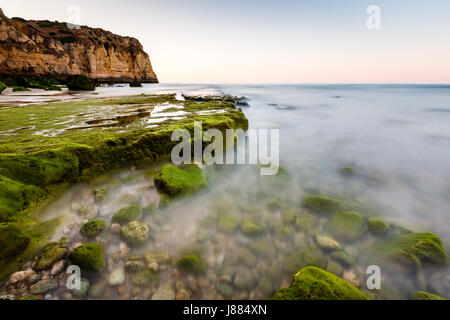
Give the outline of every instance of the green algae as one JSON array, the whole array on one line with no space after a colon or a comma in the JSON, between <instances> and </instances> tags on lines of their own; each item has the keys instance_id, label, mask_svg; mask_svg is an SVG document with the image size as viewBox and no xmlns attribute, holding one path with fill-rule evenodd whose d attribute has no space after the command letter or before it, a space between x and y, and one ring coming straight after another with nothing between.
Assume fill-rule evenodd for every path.
<instances>
[{"instance_id":1,"label":"green algae","mask_svg":"<svg viewBox=\"0 0 450 320\"><path fill-rule=\"evenodd\" d=\"M170 196L171 197L175 197L181 195L185 195L193 192L207 186L208 184L204 174L201 169L195 170L183 170L178 168L171 165L166 165L157 174L154 179L156 188L161 192Z\"/></svg>"},{"instance_id":2,"label":"green algae","mask_svg":"<svg viewBox=\"0 0 450 320\"><path fill-rule=\"evenodd\" d=\"M341 206L341 202L335 199L323 196L308 196L303 199L302 202L303 207L310 210L315 213L327 215L337 212Z\"/></svg>"},{"instance_id":3,"label":"green algae","mask_svg":"<svg viewBox=\"0 0 450 320\"><path fill-rule=\"evenodd\" d=\"M113 223L126 224L133 221L137 221L141 219L143 215L143 211L141 207L137 205L130 205L132 206L125 207L121 209L113 215L112 220Z\"/></svg>"},{"instance_id":4,"label":"green algae","mask_svg":"<svg viewBox=\"0 0 450 320\"><path fill-rule=\"evenodd\" d=\"M205 264L201 257L200 257L196 254L190 254L182 257L175 261L175 265L179 270L187 273L200 274L204 271L205 267Z\"/></svg>"},{"instance_id":5,"label":"green algae","mask_svg":"<svg viewBox=\"0 0 450 320\"><path fill-rule=\"evenodd\" d=\"M101 219L95 219L83 224L80 230L80 233L89 237L91 237L95 236L99 234L107 229L107 222Z\"/></svg>"},{"instance_id":6,"label":"green algae","mask_svg":"<svg viewBox=\"0 0 450 320\"><path fill-rule=\"evenodd\" d=\"M359 214L355 212L340 212L333 215L329 221L327 227L331 234L343 241L353 242L361 238L364 232L365 226L365 222L363 217Z\"/></svg>"},{"instance_id":7,"label":"green algae","mask_svg":"<svg viewBox=\"0 0 450 320\"><path fill-rule=\"evenodd\" d=\"M36 264L34 268L35 270L40 271L48 269L52 267L54 263L60 260L66 255L67 251L67 245L68 239L64 238L57 242L52 242L46 245L42 250L40 254L37 259Z\"/></svg>"},{"instance_id":8,"label":"green algae","mask_svg":"<svg viewBox=\"0 0 450 320\"><path fill-rule=\"evenodd\" d=\"M315 267L308 267L303 269L295 275L293 280L288 288L282 288L273 297L274 300L368 300L370 299L358 289L346 281L336 276L331 273Z\"/></svg>"},{"instance_id":9,"label":"green algae","mask_svg":"<svg viewBox=\"0 0 450 320\"><path fill-rule=\"evenodd\" d=\"M445 300L443 297L423 291L416 291L411 294L411 298L414 300Z\"/></svg>"},{"instance_id":10,"label":"green algae","mask_svg":"<svg viewBox=\"0 0 450 320\"><path fill-rule=\"evenodd\" d=\"M432 233L409 233L411 234L397 235L393 236L387 239L380 240L370 247L368 250L378 257L401 265L410 270L415 270L425 264L440 266L446 266L448 263L448 255L441 239L436 235Z\"/></svg>"},{"instance_id":11,"label":"green algae","mask_svg":"<svg viewBox=\"0 0 450 320\"><path fill-rule=\"evenodd\" d=\"M390 229L390 226L386 223L385 219L374 217L368 219L367 229L373 234L378 236L382 236L386 234Z\"/></svg>"},{"instance_id":12,"label":"green algae","mask_svg":"<svg viewBox=\"0 0 450 320\"><path fill-rule=\"evenodd\" d=\"M75 265L79 266L82 270L90 272L98 272L102 271L105 265L105 255L104 250L102 245L94 243L82 245L73 250L69 255L69 260Z\"/></svg>"}]
</instances>

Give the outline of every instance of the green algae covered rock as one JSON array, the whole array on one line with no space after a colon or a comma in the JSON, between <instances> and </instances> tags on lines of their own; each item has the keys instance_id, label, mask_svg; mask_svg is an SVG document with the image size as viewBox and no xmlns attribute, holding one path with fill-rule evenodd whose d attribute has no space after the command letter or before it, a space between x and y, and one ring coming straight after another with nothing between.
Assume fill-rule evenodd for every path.
<instances>
[{"instance_id":1,"label":"green algae covered rock","mask_svg":"<svg viewBox=\"0 0 450 320\"><path fill-rule=\"evenodd\" d=\"M280 289L273 297L274 300L368 300L370 299L358 289L346 281L336 276L331 273L315 267L306 267L296 274L292 282L289 287Z\"/></svg>"},{"instance_id":2,"label":"green algae covered rock","mask_svg":"<svg viewBox=\"0 0 450 320\"><path fill-rule=\"evenodd\" d=\"M262 232L261 228L248 219L243 219L242 223L241 224L241 231L246 235L251 237L260 235Z\"/></svg>"},{"instance_id":3,"label":"green algae covered rock","mask_svg":"<svg viewBox=\"0 0 450 320\"><path fill-rule=\"evenodd\" d=\"M416 291L412 293L411 296L413 300L445 300L443 297L433 294L423 291Z\"/></svg>"},{"instance_id":4,"label":"green algae covered rock","mask_svg":"<svg viewBox=\"0 0 450 320\"><path fill-rule=\"evenodd\" d=\"M120 233L121 239L125 242L130 246L139 246L145 244L149 238L149 228L147 224L136 221L132 221L121 229Z\"/></svg>"},{"instance_id":5,"label":"green algae covered rock","mask_svg":"<svg viewBox=\"0 0 450 320\"><path fill-rule=\"evenodd\" d=\"M319 248L313 247L304 247L297 250L284 259L281 267L284 272L292 274L305 267L312 266L324 269L326 269L327 265L327 260L326 258Z\"/></svg>"},{"instance_id":6,"label":"green algae covered rock","mask_svg":"<svg viewBox=\"0 0 450 320\"><path fill-rule=\"evenodd\" d=\"M235 216L226 214L221 214L218 219L217 226L217 228L221 231L225 233L231 234L232 233L237 229L239 225L239 221Z\"/></svg>"},{"instance_id":7,"label":"green algae covered rock","mask_svg":"<svg viewBox=\"0 0 450 320\"><path fill-rule=\"evenodd\" d=\"M82 245L73 250L69 255L69 260L75 265L79 266L82 270L86 271L90 271L97 272L102 271L105 265L105 255L103 246L99 244L94 243Z\"/></svg>"},{"instance_id":8,"label":"green algae covered rock","mask_svg":"<svg viewBox=\"0 0 450 320\"><path fill-rule=\"evenodd\" d=\"M385 220L381 218L374 217L368 219L368 223L367 227L369 231L373 234L378 236L382 236L386 234L390 229L389 225L387 224Z\"/></svg>"},{"instance_id":9,"label":"green algae covered rock","mask_svg":"<svg viewBox=\"0 0 450 320\"><path fill-rule=\"evenodd\" d=\"M66 83L67 81L67 86L69 90L80 91L93 91L95 90L95 86L93 82L88 78L86 76L80 75L74 75L68 77Z\"/></svg>"},{"instance_id":10,"label":"green algae covered rock","mask_svg":"<svg viewBox=\"0 0 450 320\"><path fill-rule=\"evenodd\" d=\"M194 254L189 254L191 255L186 255L180 258L175 262L175 266L181 271L188 273L199 274L203 272L205 268L205 264L204 262L198 255Z\"/></svg>"},{"instance_id":11,"label":"green algae covered rock","mask_svg":"<svg viewBox=\"0 0 450 320\"><path fill-rule=\"evenodd\" d=\"M0 260L2 263L7 263L13 260L27 249L30 243L31 238L20 231L15 225L7 223L0 223Z\"/></svg>"},{"instance_id":12,"label":"green algae covered rock","mask_svg":"<svg viewBox=\"0 0 450 320\"><path fill-rule=\"evenodd\" d=\"M314 230L315 222L315 221L311 215L304 213L302 213L296 218L295 223L295 229L300 232L310 233Z\"/></svg>"},{"instance_id":13,"label":"green algae covered rock","mask_svg":"<svg viewBox=\"0 0 450 320\"><path fill-rule=\"evenodd\" d=\"M446 266L448 263L448 256L444 244L438 236L432 233L409 233L411 234L397 235L387 239L376 242L370 250L378 257L391 261L413 270L417 269L423 264L427 264L441 266Z\"/></svg>"},{"instance_id":14,"label":"green algae covered rock","mask_svg":"<svg viewBox=\"0 0 450 320\"><path fill-rule=\"evenodd\" d=\"M137 221L141 219L143 215L143 211L141 207L137 205L130 205L132 206L125 207L121 209L113 215L112 220L113 223L126 224L133 221Z\"/></svg>"},{"instance_id":15,"label":"green algae covered rock","mask_svg":"<svg viewBox=\"0 0 450 320\"><path fill-rule=\"evenodd\" d=\"M90 237L95 236L99 234L107 229L107 222L101 219L95 219L83 224L80 230L80 233Z\"/></svg>"},{"instance_id":16,"label":"green algae covered rock","mask_svg":"<svg viewBox=\"0 0 450 320\"><path fill-rule=\"evenodd\" d=\"M94 199L96 202L100 202L104 201L107 195L107 190L103 188L101 188L93 190L93 193Z\"/></svg>"},{"instance_id":17,"label":"green algae covered rock","mask_svg":"<svg viewBox=\"0 0 450 320\"><path fill-rule=\"evenodd\" d=\"M35 270L40 271L48 269L52 267L54 263L60 260L66 255L68 246L68 238L63 237L60 241L56 242L52 242L46 245L42 250L37 260L36 264L34 268Z\"/></svg>"},{"instance_id":18,"label":"green algae covered rock","mask_svg":"<svg viewBox=\"0 0 450 320\"><path fill-rule=\"evenodd\" d=\"M365 226L365 222L363 217L359 214L355 212L340 212L333 215L329 221L327 227L328 229L334 236L343 241L352 242L360 239L364 232Z\"/></svg>"},{"instance_id":19,"label":"green algae covered rock","mask_svg":"<svg viewBox=\"0 0 450 320\"><path fill-rule=\"evenodd\" d=\"M307 209L315 213L320 214L328 215L337 212L341 206L340 201L328 197L322 196L307 196L302 201L302 206Z\"/></svg>"},{"instance_id":20,"label":"green algae covered rock","mask_svg":"<svg viewBox=\"0 0 450 320\"><path fill-rule=\"evenodd\" d=\"M45 298L41 295L25 295L15 300L22 300L29 301L38 300L42 300Z\"/></svg>"},{"instance_id":21,"label":"green algae covered rock","mask_svg":"<svg viewBox=\"0 0 450 320\"><path fill-rule=\"evenodd\" d=\"M354 257L343 251L336 251L331 253L331 258L343 265L349 267L355 264L356 262Z\"/></svg>"},{"instance_id":22,"label":"green algae covered rock","mask_svg":"<svg viewBox=\"0 0 450 320\"><path fill-rule=\"evenodd\" d=\"M171 165L165 165L154 178L156 188L161 192L170 196L171 197L175 197L180 195L187 194L191 193L208 185L207 181L201 169L199 168L195 170L194 169L188 170L183 170L178 168Z\"/></svg>"}]
</instances>

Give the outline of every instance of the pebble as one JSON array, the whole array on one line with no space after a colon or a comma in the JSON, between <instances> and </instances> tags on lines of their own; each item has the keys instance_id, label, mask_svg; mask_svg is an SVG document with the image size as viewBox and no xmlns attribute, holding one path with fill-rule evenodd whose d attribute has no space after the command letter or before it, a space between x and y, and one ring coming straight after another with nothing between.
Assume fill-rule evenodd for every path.
<instances>
[{"instance_id":1,"label":"pebble","mask_svg":"<svg viewBox=\"0 0 450 320\"><path fill-rule=\"evenodd\" d=\"M115 223L111 225L111 232L115 234L119 234L121 229L121 225L117 223Z\"/></svg>"},{"instance_id":2,"label":"pebble","mask_svg":"<svg viewBox=\"0 0 450 320\"><path fill-rule=\"evenodd\" d=\"M56 262L53 266L50 272L51 275L56 275L62 272L64 268L64 260L59 260L61 261Z\"/></svg>"},{"instance_id":3,"label":"pebble","mask_svg":"<svg viewBox=\"0 0 450 320\"><path fill-rule=\"evenodd\" d=\"M152 298L152 300L175 300L176 297L174 292L172 288L172 286L169 282L165 282L167 283L162 284L156 291Z\"/></svg>"},{"instance_id":4,"label":"pebble","mask_svg":"<svg viewBox=\"0 0 450 320\"><path fill-rule=\"evenodd\" d=\"M112 271L108 278L108 284L111 286L119 286L124 284L126 279L125 271L123 267L118 267Z\"/></svg>"},{"instance_id":5,"label":"pebble","mask_svg":"<svg viewBox=\"0 0 450 320\"><path fill-rule=\"evenodd\" d=\"M188 292L184 289L182 289L178 291L175 299L178 300L190 300L190 296Z\"/></svg>"},{"instance_id":6,"label":"pebble","mask_svg":"<svg viewBox=\"0 0 450 320\"><path fill-rule=\"evenodd\" d=\"M13 273L9 278L9 282L10 284L14 284L18 282L22 282L23 281L34 274L36 272L31 269L23 271L22 271L21 271Z\"/></svg>"},{"instance_id":7,"label":"pebble","mask_svg":"<svg viewBox=\"0 0 450 320\"><path fill-rule=\"evenodd\" d=\"M357 287L360 285L359 281L358 281L354 272L352 271L344 271L343 276L342 275L343 279L344 279L349 282L353 285Z\"/></svg>"},{"instance_id":8,"label":"pebble","mask_svg":"<svg viewBox=\"0 0 450 320\"><path fill-rule=\"evenodd\" d=\"M50 279L46 280L44 279L31 286L30 287L30 294L40 294L45 293L51 290L53 290L57 288L59 284L55 279Z\"/></svg>"},{"instance_id":9,"label":"pebble","mask_svg":"<svg viewBox=\"0 0 450 320\"><path fill-rule=\"evenodd\" d=\"M159 266L157 262L153 262L149 265L149 269L155 272L157 272L159 270Z\"/></svg>"}]
</instances>

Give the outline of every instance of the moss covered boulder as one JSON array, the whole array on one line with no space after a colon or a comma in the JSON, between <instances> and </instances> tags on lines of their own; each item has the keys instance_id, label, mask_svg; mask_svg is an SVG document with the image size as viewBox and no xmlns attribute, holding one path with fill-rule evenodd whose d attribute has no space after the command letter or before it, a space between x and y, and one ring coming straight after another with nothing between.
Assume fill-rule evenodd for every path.
<instances>
[{"instance_id":1,"label":"moss covered boulder","mask_svg":"<svg viewBox=\"0 0 450 320\"><path fill-rule=\"evenodd\" d=\"M30 243L31 239L30 237L21 232L21 230L13 224L5 223L0 223L0 260L1 264L10 262L23 253L28 247Z\"/></svg>"},{"instance_id":2,"label":"moss covered boulder","mask_svg":"<svg viewBox=\"0 0 450 320\"><path fill-rule=\"evenodd\" d=\"M130 205L132 206L125 207L121 209L113 215L112 220L113 223L126 224L133 221L137 221L141 219L143 215L143 209L138 205Z\"/></svg>"},{"instance_id":3,"label":"moss covered boulder","mask_svg":"<svg viewBox=\"0 0 450 320\"><path fill-rule=\"evenodd\" d=\"M343 241L352 242L360 239L364 232L365 228L365 221L363 217L359 214L355 212L340 212L334 214L329 221L327 225L327 228L331 234L332 234L337 238Z\"/></svg>"},{"instance_id":4,"label":"moss covered boulder","mask_svg":"<svg viewBox=\"0 0 450 320\"><path fill-rule=\"evenodd\" d=\"M51 268L53 264L62 259L66 254L68 250L68 239L63 237L60 241L56 242L52 242L46 245L42 250L38 258L34 269L38 271L45 270Z\"/></svg>"},{"instance_id":5,"label":"moss covered boulder","mask_svg":"<svg viewBox=\"0 0 450 320\"><path fill-rule=\"evenodd\" d=\"M208 184L206 179L201 169L197 169L183 170L173 166L174 165L166 165L157 174L154 179L156 188L161 192L170 196L171 197L175 197L181 195L188 194L207 186Z\"/></svg>"},{"instance_id":6,"label":"moss covered boulder","mask_svg":"<svg viewBox=\"0 0 450 320\"><path fill-rule=\"evenodd\" d=\"M368 300L370 299L358 289L346 281L338 277L331 273L315 267L308 267L303 269L295 275L293 280L288 288L282 288L273 297L274 300Z\"/></svg>"},{"instance_id":7,"label":"moss covered boulder","mask_svg":"<svg viewBox=\"0 0 450 320\"><path fill-rule=\"evenodd\" d=\"M95 219L83 224L80 230L80 233L89 237L91 237L95 236L99 234L107 229L107 222L101 219Z\"/></svg>"},{"instance_id":8,"label":"moss covered boulder","mask_svg":"<svg viewBox=\"0 0 450 320\"><path fill-rule=\"evenodd\" d=\"M78 91L94 91L95 89L95 84L88 78L82 75L72 75L74 76L69 76L66 81L67 86L69 90Z\"/></svg>"},{"instance_id":9,"label":"moss covered boulder","mask_svg":"<svg viewBox=\"0 0 450 320\"><path fill-rule=\"evenodd\" d=\"M149 228L147 224L136 221L132 221L122 228L120 232L121 239L130 246L139 246L144 244L148 241L149 237Z\"/></svg>"},{"instance_id":10,"label":"moss covered boulder","mask_svg":"<svg viewBox=\"0 0 450 320\"><path fill-rule=\"evenodd\" d=\"M386 234L390 229L390 226L386 223L385 219L374 217L368 219L368 222L367 227L368 231L377 236L382 236Z\"/></svg>"},{"instance_id":11,"label":"moss covered boulder","mask_svg":"<svg viewBox=\"0 0 450 320\"><path fill-rule=\"evenodd\" d=\"M411 298L414 300L445 300L443 297L433 294L423 291L416 291L411 294Z\"/></svg>"},{"instance_id":12,"label":"moss covered boulder","mask_svg":"<svg viewBox=\"0 0 450 320\"><path fill-rule=\"evenodd\" d=\"M340 209L341 205L340 201L329 197L321 196L307 196L302 201L302 206L307 209L315 213L320 214L328 215L336 212Z\"/></svg>"},{"instance_id":13,"label":"moss covered boulder","mask_svg":"<svg viewBox=\"0 0 450 320\"><path fill-rule=\"evenodd\" d=\"M205 268L205 264L201 257L200 257L196 254L190 254L182 257L175 261L175 265L180 271L188 273L199 274L203 272Z\"/></svg>"},{"instance_id":14,"label":"moss covered boulder","mask_svg":"<svg viewBox=\"0 0 450 320\"><path fill-rule=\"evenodd\" d=\"M92 244L88 244L82 245L73 250L69 255L69 259L73 265L79 266L82 270L90 272L98 272L102 271L105 265L105 255L103 246L99 244L94 243Z\"/></svg>"},{"instance_id":15,"label":"moss covered boulder","mask_svg":"<svg viewBox=\"0 0 450 320\"><path fill-rule=\"evenodd\" d=\"M419 268L422 264L426 264L440 266L446 266L448 263L448 255L441 239L436 235L432 233L409 233L411 234L398 235L390 237L390 238L377 241L369 250L379 258L396 263L413 270Z\"/></svg>"}]
</instances>

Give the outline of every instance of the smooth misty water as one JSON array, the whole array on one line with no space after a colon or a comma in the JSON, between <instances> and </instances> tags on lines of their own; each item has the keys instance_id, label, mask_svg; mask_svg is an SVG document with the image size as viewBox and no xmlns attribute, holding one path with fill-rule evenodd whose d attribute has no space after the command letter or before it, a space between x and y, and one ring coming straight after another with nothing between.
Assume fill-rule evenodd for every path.
<instances>
[{"instance_id":1,"label":"smooth misty water","mask_svg":"<svg viewBox=\"0 0 450 320\"><path fill-rule=\"evenodd\" d=\"M167 252L172 259L193 248L201 250L207 265L207 273L198 277L181 275L171 266L162 266L160 283L181 281L191 294L191 298L208 299L229 297L246 299L269 298L275 289L288 284L294 272L286 266L286 260L297 247L310 246L313 241L310 233L297 232L290 227L285 230L277 229L278 225L289 225L289 215L283 210L268 208L267 204L276 199L289 210L300 211L300 201L305 194L314 193L326 194L364 202L378 216L411 230L436 232L448 246L450 239L450 86L415 85L171 85L146 85L142 88L112 87L98 88L96 96L86 93L64 99L99 97L145 93L182 93L194 90L218 90L231 95L248 97L250 106L243 109L249 120L250 128L280 128L280 161L290 174L288 184L261 178L254 167L244 166L226 168L214 171L210 188L146 217L151 231L151 240L146 247L134 250L132 255L150 251ZM70 219L62 233L72 235L73 242L89 242L78 235L79 224L83 221L75 214L80 206L91 205L107 220L116 211L130 203L149 204L158 202L159 197L153 186L152 178L145 175L152 167L141 170L128 169L108 174L87 185L75 186L47 210L46 217L64 214ZM217 229L215 220L222 210L231 211L239 219L250 217L270 229L261 239L252 239L240 233L227 234ZM117 236L105 235L96 239L107 246L109 255L107 271L122 266L125 254ZM127 279L127 290L104 289L103 298L149 298L158 287L158 282L150 288L134 288ZM364 175L378 178L373 186L357 179L350 181L340 175L338 169L350 164ZM108 199L100 206L92 200L92 189L103 186L109 190ZM361 263L346 271L354 274L360 283L364 282L365 265ZM403 284L397 295L383 296L406 298L415 284ZM365 254L359 250L363 243L344 246L347 251L358 256ZM314 232L323 231L323 222L318 219ZM98 281L107 282L109 272L105 272ZM392 278L391 286L398 286Z\"/></svg>"}]
</instances>

